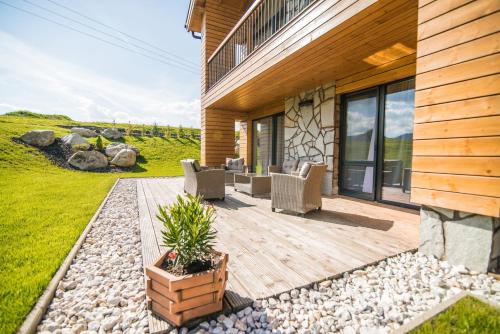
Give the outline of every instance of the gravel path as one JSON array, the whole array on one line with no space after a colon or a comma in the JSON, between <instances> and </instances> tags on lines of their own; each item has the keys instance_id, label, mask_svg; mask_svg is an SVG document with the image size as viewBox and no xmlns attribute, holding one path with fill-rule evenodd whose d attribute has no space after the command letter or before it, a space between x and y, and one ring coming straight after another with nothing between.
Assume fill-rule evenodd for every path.
<instances>
[{"instance_id":1,"label":"gravel path","mask_svg":"<svg viewBox=\"0 0 500 334\"><path fill-rule=\"evenodd\" d=\"M293 290L289 293L282 294L277 298L271 298L254 302L254 306L228 316L221 315L215 320L203 323L192 332L197 333L274 333L331 333L338 332L351 334L388 333L428 309L463 290L467 290L500 304L500 282L487 275L468 272L464 267L454 266L420 254L407 252L380 262L376 265L344 275L340 279L324 281L309 289ZM184 328L179 331L184 334L188 330Z\"/></svg>"},{"instance_id":2,"label":"gravel path","mask_svg":"<svg viewBox=\"0 0 500 334\"><path fill-rule=\"evenodd\" d=\"M65 277L59 285L54 298L42 322L38 327L38 332L49 333L100 333L104 332L129 333L145 333L148 328L143 274L137 201L136 181L124 179L119 181L94 224Z\"/></svg>"}]
</instances>

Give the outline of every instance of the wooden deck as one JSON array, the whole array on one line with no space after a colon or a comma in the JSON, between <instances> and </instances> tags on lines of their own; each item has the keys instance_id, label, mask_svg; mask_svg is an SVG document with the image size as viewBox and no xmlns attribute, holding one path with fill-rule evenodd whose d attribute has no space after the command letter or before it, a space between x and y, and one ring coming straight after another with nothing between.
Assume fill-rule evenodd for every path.
<instances>
[{"instance_id":1,"label":"wooden deck","mask_svg":"<svg viewBox=\"0 0 500 334\"><path fill-rule=\"evenodd\" d=\"M229 253L229 278L225 299L225 309L239 309L251 303L254 299L268 297L355 269L418 246L418 230L419 216L413 211L358 201L341 197L323 198L323 211L308 214L303 218L288 214L271 211L269 198L254 198L234 191L232 187L226 187L226 200L212 202L217 210L216 228L218 232L217 249ZM177 195L183 193L183 177L137 179L140 222L144 266L150 265L162 250L161 223L156 219L157 206L171 203ZM150 316L150 332L160 332L168 328L167 324L154 316Z\"/></svg>"}]
</instances>

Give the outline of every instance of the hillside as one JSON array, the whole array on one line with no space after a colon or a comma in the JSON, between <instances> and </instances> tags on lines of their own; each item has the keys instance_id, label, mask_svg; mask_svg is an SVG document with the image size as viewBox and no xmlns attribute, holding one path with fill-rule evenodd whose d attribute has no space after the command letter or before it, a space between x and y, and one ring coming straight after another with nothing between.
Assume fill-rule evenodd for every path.
<instances>
[{"instance_id":1,"label":"hillside","mask_svg":"<svg viewBox=\"0 0 500 334\"><path fill-rule=\"evenodd\" d=\"M122 177L169 176L183 174L178 160L199 157L199 141L191 139L170 139L154 137L125 137L124 142L131 143L140 149L142 157L132 171L127 173L96 173L68 170L55 166L36 149L13 142L12 138L34 129L50 129L55 131L57 136L63 136L70 131L57 125L78 125L78 122L64 119L53 119L10 115L0 117L0 214L2 218L0 222L0 333L11 333L15 331L45 288L62 261L75 242L116 179ZM88 141L95 143L95 138ZM107 125L99 122L99 126Z\"/></svg>"}]
</instances>

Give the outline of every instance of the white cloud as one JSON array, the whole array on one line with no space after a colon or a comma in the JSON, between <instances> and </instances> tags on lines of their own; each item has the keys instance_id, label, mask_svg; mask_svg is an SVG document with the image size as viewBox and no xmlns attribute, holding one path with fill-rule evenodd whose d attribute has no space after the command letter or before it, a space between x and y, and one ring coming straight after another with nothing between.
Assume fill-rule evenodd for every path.
<instances>
[{"instance_id":1,"label":"white cloud","mask_svg":"<svg viewBox=\"0 0 500 334\"><path fill-rule=\"evenodd\" d=\"M148 89L141 86L121 82L92 72L48 55L26 44L10 35L0 31L0 101L0 112L5 112L17 109L27 109L51 114L56 113L65 114L77 120L88 121L112 121L151 124L155 122L162 124L193 126L200 126L200 100L196 98L186 100L176 94L174 81L168 89Z\"/></svg>"}]
</instances>

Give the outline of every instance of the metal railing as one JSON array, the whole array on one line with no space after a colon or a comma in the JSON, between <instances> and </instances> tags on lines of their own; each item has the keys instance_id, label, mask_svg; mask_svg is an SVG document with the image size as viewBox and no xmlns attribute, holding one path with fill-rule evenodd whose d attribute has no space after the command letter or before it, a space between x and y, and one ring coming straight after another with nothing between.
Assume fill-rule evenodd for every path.
<instances>
[{"instance_id":1,"label":"metal railing","mask_svg":"<svg viewBox=\"0 0 500 334\"><path fill-rule=\"evenodd\" d=\"M210 88L223 78L230 71L241 63L255 50L274 35L283 27L302 12L310 4L317 0L256 0L252 6L222 42L208 61L208 88Z\"/></svg>"}]
</instances>

